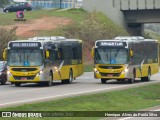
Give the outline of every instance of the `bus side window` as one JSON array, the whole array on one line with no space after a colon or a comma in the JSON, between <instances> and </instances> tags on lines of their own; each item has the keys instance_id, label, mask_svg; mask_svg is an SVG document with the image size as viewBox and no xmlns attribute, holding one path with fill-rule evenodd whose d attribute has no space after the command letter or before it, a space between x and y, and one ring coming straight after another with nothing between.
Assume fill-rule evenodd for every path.
<instances>
[{"instance_id":1,"label":"bus side window","mask_svg":"<svg viewBox=\"0 0 160 120\"><path fill-rule=\"evenodd\" d=\"M81 60L82 58L82 46L80 45L75 46L73 49L72 47L73 59L76 59Z\"/></svg>"},{"instance_id":2,"label":"bus side window","mask_svg":"<svg viewBox=\"0 0 160 120\"><path fill-rule=\"evenodd\" d=\"M79 48L74 48L76 47L72 48L73 58L74 59L78 59L78 54L79 56L77 49Z\"/></svg>"},{"instance_id":3,"label":"bus side window","mask_svg":"<svg viewBox=\"0 0 160 120\"><path fill-rule=\"evenodd\" d=\"M49 50L50 56L49 55L49 60L54 61L52 60L57 60L58 57L57 52L58 51L53 50Z\"/></svg>"},{"instance_id":4,"label":"bus side window","mask_svg":"<svg viewBox=\"0 0 160 120\"><path fill-rule=\"evenodd\" d=\"M68 48L68 52L69 54L68 55L68 59L74 59L73 56L73 49L72 48Z\"/></svg>"},{"instance_id":5,"label":"bus side window","mask_svg":"<svg viewBox=\"0 0 160 120\"><path fill-rule=\"evenodd\" d=\"M63 50L64 49L60 48L58 50L57 57L58 55L58 60L60 60L64 59L63 54Z\"/></svg>"}]
</instances>

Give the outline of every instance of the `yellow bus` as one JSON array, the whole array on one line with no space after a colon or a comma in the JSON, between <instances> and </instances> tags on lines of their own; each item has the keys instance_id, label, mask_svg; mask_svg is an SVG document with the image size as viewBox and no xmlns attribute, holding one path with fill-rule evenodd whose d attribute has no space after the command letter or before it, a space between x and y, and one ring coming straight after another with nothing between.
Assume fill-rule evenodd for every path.
<instances>
[{"instance_id":1,"label":"yellow bus","mask_svg":"<svg viewBox=\"0 0 160 120\"><path fill-rule=\"evenodd\" d=\"M62 83L72 83L73 80L77 77L83 74L83 67L82 46L82 40L74 39L67 39L61 36L53 36L51 37L36 37L25 40L10 41L6 50L4 51L3 56L7 59L7 63L8 67L7 70L7 78L9 82L15 83L15 86L19 86L23 83L43 83L48 86L52 85L53 80L61 80Z\"/></svg>"},{"instance_id":2,"label":"yellow bus","mask_svg":"<svg viewBox=\"0 0 160 120\"><path fill-rule=\"evenodd\" d=\"M111 79L115 79L118 81L123 81L128 80L129 83L133 83L135 80L135 78L141 78L142 81L149 81L151 76L159 71L159 55L158 53L159 49L159 45L157 40L149 39L144 39L143 37L139 36L119 36L112 40L96 40L95 45L92 50L92 54L94 58L94 77L97 78L101 78L101 83L106 83L106 81Z\"/></svg>"}]
</instances>

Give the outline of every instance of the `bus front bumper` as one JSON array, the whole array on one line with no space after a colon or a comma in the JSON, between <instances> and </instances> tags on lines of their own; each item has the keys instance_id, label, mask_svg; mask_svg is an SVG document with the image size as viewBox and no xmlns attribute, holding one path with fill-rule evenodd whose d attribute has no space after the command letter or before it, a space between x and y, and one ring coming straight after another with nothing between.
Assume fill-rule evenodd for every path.
<instances>
[{"instance_id":1,"label":"bus front bumper","mask_svg":"<svg viewBox=\"0 0 160 120\"><path fill-rule=\"evenodd\" d=\"M7 72L7 79L9 82L13 82L13 83L17 82L26 83L32 83L43 82L47 82L48 78L47 80L46 77L44 74L38 73L34 75L30 76L26 76L28 75L24 76L21 75L17 76L18 75L15 76L16 75L9 73L11 72Z\"/></svg>"},{"instance_id":2,"label":"bus front bumper","mask_svg":"<svg viewBox=\"0 0 160 120\"><path fill-rule=\"evenodd\" d=\"M127 76L127 70L124 69L123 71L119 72L111 73L113 72L108 72L100 71L95 68L94 71L94 76L96 79L100 78L104 78L109 80L110 79L123 79L127 78L128 74Z\"/></svg>"}]
</instances>

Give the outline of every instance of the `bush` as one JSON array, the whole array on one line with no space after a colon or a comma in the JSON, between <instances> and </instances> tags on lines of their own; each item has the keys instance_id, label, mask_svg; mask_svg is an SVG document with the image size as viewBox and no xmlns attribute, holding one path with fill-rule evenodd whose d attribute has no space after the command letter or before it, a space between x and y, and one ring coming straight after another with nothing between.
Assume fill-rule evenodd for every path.
<instances>
[{"instance_id":1,"label":"bush","mask_svg":"<svg viewBox=\"0 0 160 120\"><path fill-rule=\"evenodd\" d=\"M16 35L15 30L16 32L17 27L15 27L11 29L1 28L0 29L0 49L1 47L0 52L0 60L3 60L3 50L6 48L9 41L16 39Z\"/></svg>"},{"instance_id":2,"label":"bush","mask_svg":"<svg viewBox=\"0 0 160 120\"><path fill-rule=\"evenodd\" d=\"M124 29L119 26L116 25L109 19L103 14L102 13L98 13L92 12L94 13L89 14L85 20L79 23L80 22L76 22L62 29L64 30L60 31L64 33L61 33L67 38L78 38L82 40L83 40L84 46L84 60L86 65L94 64L93 63L93 59L90 54L90 52L93 46L94 46L94 42L97 40L104 39L112 39L115 37L123 35L124 36L129 34L124 30Z\"/></svg>"}]
</instances>

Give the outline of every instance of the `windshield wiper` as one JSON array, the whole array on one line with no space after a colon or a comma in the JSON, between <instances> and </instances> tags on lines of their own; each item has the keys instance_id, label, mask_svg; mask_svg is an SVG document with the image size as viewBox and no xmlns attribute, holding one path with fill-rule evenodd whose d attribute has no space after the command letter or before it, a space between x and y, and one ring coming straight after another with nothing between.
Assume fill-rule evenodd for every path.
<instances>
[{"instance_id":1,"label":"windshield wiper","mask_svg":"<svg viewBox=\"0 0 160 120\"><path fill-rule=\"evenodd\" d=\"M114 54L115 58L118 54L120 50L119 48L116 53Z\"/></svg>"},{"instance_id":2,"label":"windshield wiper","mask_svg":"<svg viewBox=\"0 0 160 120\"><path fill-rule=\"evenodd\" d=\"M30 56L34 49L31 49L28 55L27 56L27 62L29 57ZM27 51L27 53L28 53L28 52Z\"/></svg>"}]
</instances>

